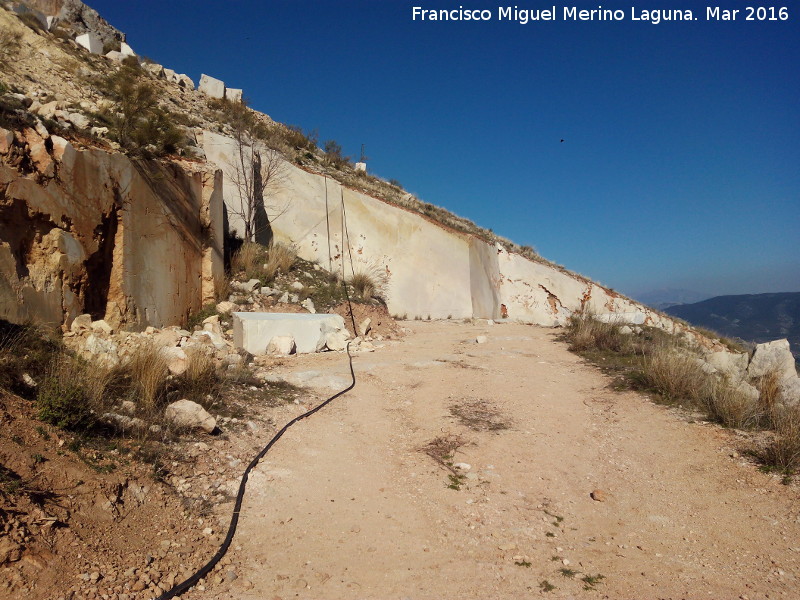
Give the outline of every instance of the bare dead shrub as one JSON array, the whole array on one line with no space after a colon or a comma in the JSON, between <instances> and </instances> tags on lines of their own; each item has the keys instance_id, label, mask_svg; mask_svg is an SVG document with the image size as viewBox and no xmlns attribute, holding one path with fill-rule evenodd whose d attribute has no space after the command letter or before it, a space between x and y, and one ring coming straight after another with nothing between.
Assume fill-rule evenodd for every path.
<instances>
[{"instance_id":1,"label":"bare dead shrub","mask_svg":"<svg viewBox=\"0 0 800 600\"><path fill-rule=\"evenodd\" d=\"M504 430L509 428L509 424L501 418L501 414L488 400L480 399L467 399L450 407L450 413L455 417L464 425L475 431L495 431Z\"/></svg>"},{"instance_id":2,"label":"bare dead shrub","mask_svg":"<svg viewBox=\"0 0 800 600\"><path fill-rule=\"evenodd\" d=\"M433 438L419 449L426 454L438 464L454 473L457 473L453 466L453 461L456 453L460 448L466 444L466 440L461 436L456 434L447 434Z\"/></svg>"}]
</instances>

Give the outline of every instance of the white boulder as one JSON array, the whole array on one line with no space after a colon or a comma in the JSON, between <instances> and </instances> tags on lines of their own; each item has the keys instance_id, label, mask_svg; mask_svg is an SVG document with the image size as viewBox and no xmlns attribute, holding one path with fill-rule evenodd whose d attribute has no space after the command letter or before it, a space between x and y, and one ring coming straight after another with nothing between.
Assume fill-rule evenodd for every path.
<instances>
[{"instance_id":1,"label":"white boulder","mask_svg":"<svg viewBox=\"0 0 800 600\"><path fill-rule=\"evenodd\" d=\"M756 347L747 369L747 373L750 378L755 378L760 377L774 370L778 372L780 380L798 376L797 375L794 356L791 354L789 341L785 339L781 339L765 343L759 344Z\"/></svg>"},{"instance_id":2,"label":"white boulder","mask_svg":"<svg viewBox=\"0 0 800 600\"><path fill-rule=\"evenodd\" d=\"M165 419L173 425L179 428L194 429L201 429L208 433L212 433L216 427L216 421L201 405L187 399L182 399L167 406L164 413Z\"/></svg>"},{"instance_id":3,"label":"white boulder","mask_svg":"<svg viewBox=\"0 0 800 600\"><path fill-rule=\"evenodd\" d=\"M294 338L290 336L276 336L271 339L267 346L266 353L270 355L274 355L287 356L296 353L296 344Z\"/></svg>"},{"instance_id":4,"label":"white boulder","mask_svg":"<svg viewBox=\"0 0 800 600\"><path fill-rule=\"evenodd\" d=\"M186 353L181 347L165 347L160 350L161 355L165 358L170 373L174 375L181 375L186 371L188 364L188 357Z\"/></svg>"},{"instance_id":5,"label":"white boulder","mask_svg":"<svg viewBox=\"0 0 800 600\"><path fill-rule=\"evenodd\" d=\"M225 99L225 85L223 81L209 76L202 73L199 85L199 91L212 98L221 99Z\"/></svg>"}]
</instances>

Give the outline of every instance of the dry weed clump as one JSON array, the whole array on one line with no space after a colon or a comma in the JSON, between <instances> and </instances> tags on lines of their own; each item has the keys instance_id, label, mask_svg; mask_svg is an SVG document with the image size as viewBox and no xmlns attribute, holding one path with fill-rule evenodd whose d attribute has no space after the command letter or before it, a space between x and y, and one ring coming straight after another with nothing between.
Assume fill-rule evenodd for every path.
<instances>
[{"instance_id":1,"label":"dry weed clump","mask_svg":"<svg viewBox=\"0 0 800 600\"><path fill-rule=\"evenodd\" d=\"M702 404L704 399L709 398L713 393L714 382L711 376L703 370L702 365L698 358L687 353L686 349L666 346L655 350L648 356L644 357L642 368L638 375L639 382L645 387L657 392L670 401L688 400L698 405Z\"/></svg>"},{"instance_id":2,"label":"dry weed clump","mask_svg":"<svg viewBox=\"0 0 800 600\"><path fill-rule=\"evenodd\" d=\"M707 412L710 419L718 422L728 427L743 429L755 426L760 421L758 404L747 394L726 379L719 379L712 382L711 393L703 401L703 406Z\"/></svg>"},{"instance_id":3,"label":"dry weed clump","mask_svg":"<svg viewBox=\"0 0 800 600\"><path fill-rule=\"evenodd\" d=\"M386 271L379 265L375 264L361 264L350 277L345 280L352 293L354 299L364 302L368 302L375 298L380 299L384 298L387 281Z\"/></svg>"},{"instance_id":4,"label":"dry weed clump","mask_svg":"<svg viewBox=\"0 0 800 600\"><path fill-rule=\"evenodd\" d=\"M288 273L297 259L297 253L292 247L279 243L274 243L268 247L252 242L245 242L232 258L231 265L233 274L243 274L249 279L259 279L265 284L272 282L279 273Z\"/></svg>"},{"instance_id":5,"label":"dry weed clump","mask_svg":"<svg viewBox=\"0 0 800 600\"><path fill-rule=\"evenodd\" d=\"M215 358L210 352L201 347L193 347L186 350L187 357L186 370L181 376L178 384L181 396L197 402L208 409L218 397L222 387L222 379L218 372Z\"/></svg>"},{"instance_id":6,"label":"dry weed clump","mask_svg":"<svg viewBox=\"0 0 800 600\"><path fill-rule=\"evenodd\" d=\"M104 410L108 403L107 392L113 378L112 371L104 366L93 364L64 352L54 356L46 370L44 378L38 388L37 403L40 419L48 423L64 429L75 431L89 430L96 425L96 415Z\"/></svg>"},{"instance_id":7,"label":"dry weed clump","mask_svg":"<svg viewBox=\"0 0 800 600\"><path fill-rule=\"evenodd\" d=\"M588 313L572 314L566 329L566 335L569 342L569 350L577 352L596 350L605 350L615 352L627 352L630 348L630 336L621 333L621 324L603 322L598 320Z\"/></svg>"},{"instance_id":8,"label":"dry weed clump","mask_svg":"<svg viewBox=\"0 0 800 600\"><path fill-rule=\"evenodd\" d=\"M457 434L448 433L448 434L436 437L428 442L419 449L426 454L441 466L455 473L456 471L453 466L453 462L456 452L467 443L463 437Z\"/></svg>"},{"instance_id":9,"label":"dry weed clump","mask_svg":"<svg viewBox=\"0 0 800 600\"><path fill-rule=\"evenodd\" d=\"M504 430L509 428L509 424L502 419L500 413L489 401L482 399L467 399L450 407L450 413L455 417L464 425L475 431L497 431Z\"/></svg>"},{"instance_id":10,"label":"dry weed clump","mask_svg":"<svg viewBox=\"0 0 800 600\"><path fill-rule=\"evenodd\" d=\"M162 352L160 347L153 343L141 343L133 352L129 360L120 368L129 381L130 388L134 395L132 399L142 406L148 412L154 411L163 401L166 394L167 380L169 373L167 361Z\"/></svg>"},{"instance_id":11,"label":"dry weed clump","mask_svg":"<svg viewBox=\"0 0 800 600\"><path fill-rule=\"evenodd\" d=\"M780 406L773 412L772 417L775 434L773 438L759 454L761 459L765 464L779 468L785 473L791 474L800 468L800 405L790 407Z\"/></svg>"}]
</instances>

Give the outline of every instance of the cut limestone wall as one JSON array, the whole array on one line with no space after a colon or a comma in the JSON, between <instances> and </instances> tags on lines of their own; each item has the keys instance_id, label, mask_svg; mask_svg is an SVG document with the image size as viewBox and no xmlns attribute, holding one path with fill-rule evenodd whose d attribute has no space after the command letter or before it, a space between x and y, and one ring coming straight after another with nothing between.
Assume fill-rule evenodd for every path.
<instances>
[{"instance_id":1,"label":"cut limestone wall","mask_svg":"<svg viewBox=\"0 0 800 600\"><path fill-rule=\"evenodd\" d=\"M96 149L81 150L38 126L36 131L29 129L13 132L0 129L0 138L14 140L0 147L0 318L16 322L29 320L68 325L77 315L87 312L97 319L103 318L116 326L125 323L131 327L160 326L179 323L213 297L214 280L222 274L222 235L221 176L201 170L187 171L179 165L147 161L133 162L124 155Z\"/></svg>"},{"instance_id":2,"label":"cut limestone wall","mask_svg":"<svg viewBox=\"0 0 800 600\"><path fill-rule=\"evenodd\" d=\"M390 313L411 318L498 318L505 317L548 326L564 324L573 312L586 308L598 314L614 313L621 321L652 324L671 330L678 325L649 309L585 279L547 264L532 261L470 235L448 229L417 214L342 186L332 179L299 168L286 162L282 184L266 201L275 239L295 244L300 256L341 272L342 255L348 261L351 252L355 270L369 270L385 276L387 280L385 294ZM201 138L206 157L225 172L226 205L239 201L232 193L231 171L237 149L232 139L206 131ZM342 236L342 198L345 205L349 235ZM230 227L241 234L244 227L229 211Z\"/></svg>"}]
</instances>

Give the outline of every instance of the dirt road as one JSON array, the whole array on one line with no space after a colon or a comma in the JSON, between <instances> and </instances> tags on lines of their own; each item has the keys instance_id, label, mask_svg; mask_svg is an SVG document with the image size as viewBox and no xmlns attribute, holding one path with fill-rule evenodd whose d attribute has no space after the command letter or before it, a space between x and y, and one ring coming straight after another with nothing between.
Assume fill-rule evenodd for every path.
<instances>
[{"instance_id":1,"label":"dirt road","mask_svg":"<svg viewBox=\"0 0 800 600\"><path fill-rule=\"evenodd\" d=\"M330 407L290 431L252 475L236 541L239 577L222 598L418 599L563 598L800 598L800 508L797 486L785 486L738 455L735 435L708 424L692 423L636 394L611 391L606 377L567 350L551 330L512 324L475 326L445 322L413 322L410 335L373 353L356 356L357 387ZM346 361L340 353L299 357L291 363L291 370L346 379ZM451 461L472 466L455 474L420 450L433 439L460 436L463 443ZM474 343L477 335L487 335L486 343Z\"/></svg>"}]
</instances>

